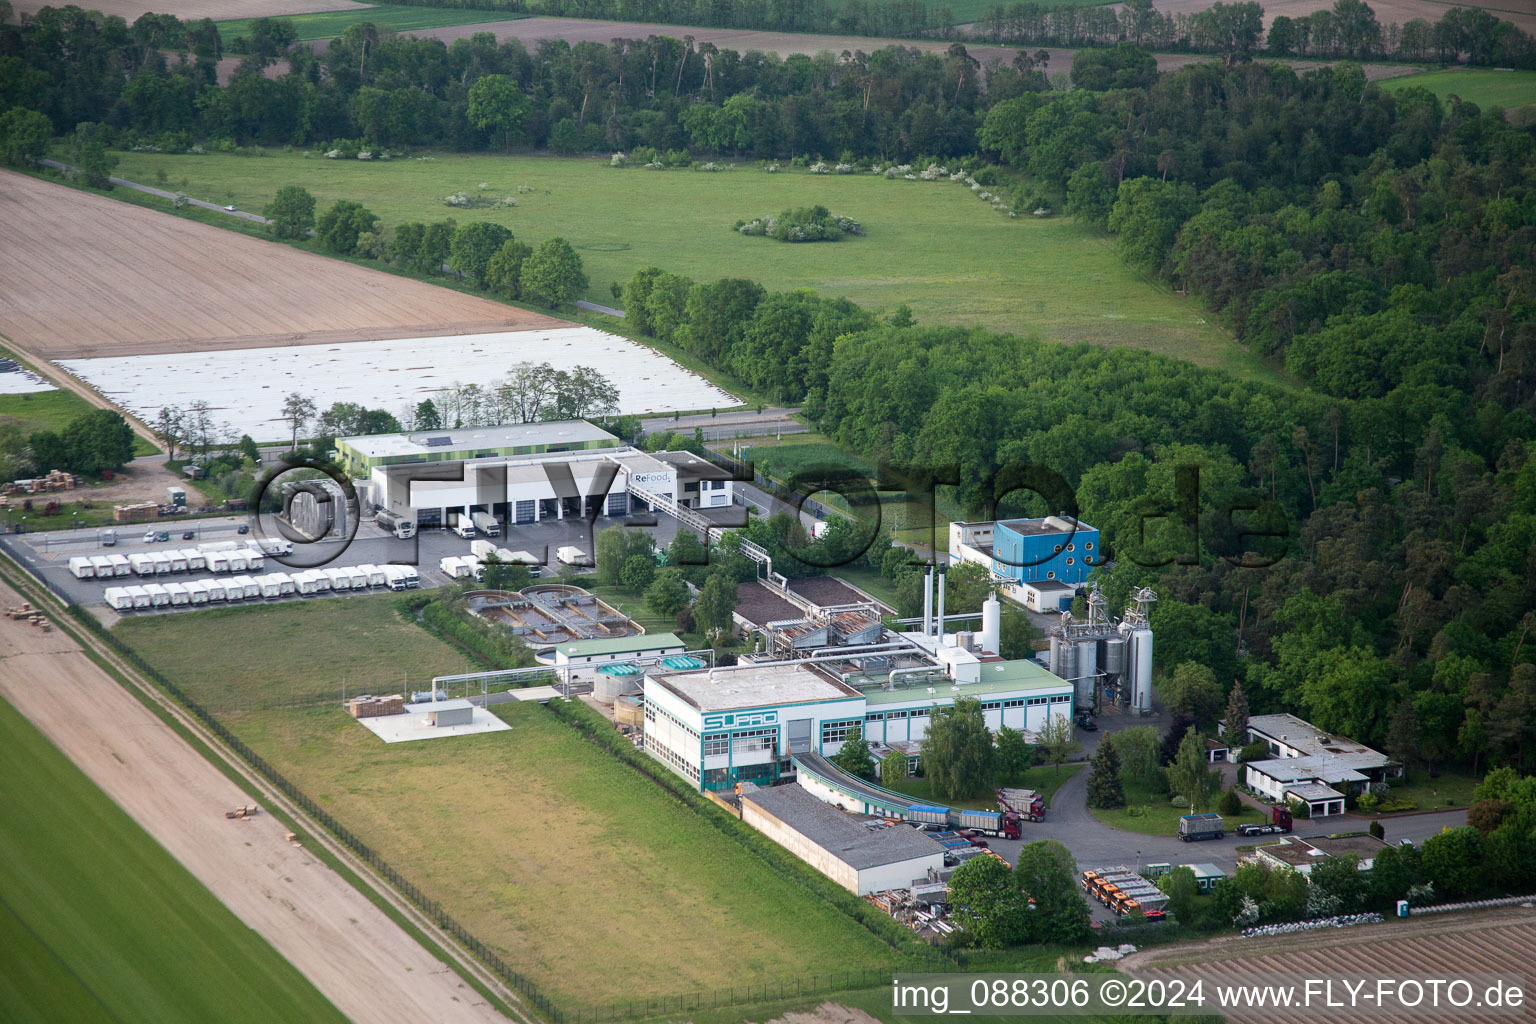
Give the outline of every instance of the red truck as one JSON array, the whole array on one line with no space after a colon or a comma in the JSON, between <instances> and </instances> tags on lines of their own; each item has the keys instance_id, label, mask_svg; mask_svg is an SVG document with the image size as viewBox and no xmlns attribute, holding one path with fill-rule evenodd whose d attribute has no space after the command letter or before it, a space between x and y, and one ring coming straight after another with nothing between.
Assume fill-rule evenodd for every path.
<instances>
[{"instance_id":1,"label":"red truck","mask_svg":"<svg viewBox=\"0 0 1536 1024\"><path fill-rule=\"evenodd\" d=\"M1010 788L1000 788L995 791L1000 810L1016 815L1021 819L1037 822L1043 820L1045 816L1044 798L1040 793L1031 790Z\"/></svg>"},{"instance_id":2,"label":"red truck","mask_svg":"<svg viewBox=\"0 0 1536 1024\"><path fill-rule=\"evenodd\" d=\"M1293 823L1293 817L1291 811L1284 806L1279 804L1271 806L1271 818L1268 823L1239 825L1235 832L1242 836L1252 836L1279 833L1288 833L1292 831Z\"/></svg>"}]
</instances>

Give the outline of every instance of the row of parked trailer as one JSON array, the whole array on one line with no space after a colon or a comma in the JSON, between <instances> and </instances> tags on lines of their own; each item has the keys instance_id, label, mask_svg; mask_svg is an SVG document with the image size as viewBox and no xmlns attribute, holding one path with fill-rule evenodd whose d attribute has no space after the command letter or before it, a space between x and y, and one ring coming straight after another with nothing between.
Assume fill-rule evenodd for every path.
<instances>
[{"instance_id":1,"label":"row of parked trailer","mask_svg":"<svg viewBox=\"0 0 1536 1024\"><path fill-rule=\"evenodd\" d=\"M106 588L104 595L106 603L115 610L124 611L236 601L269 599L384 586L394 591L420 587L420 576L413 567L394 565L361 565L353 567L316 568L291 574L279 572L259 576L241 575L231 577Z\"/></svg>"},{"instance_id":2,"label":"row of parked trailer","mask_svg":"<svg viewBox=\"0 0 1536 1024\"><path fill-rule=\"evenodd\" d=\"M291 544L275 542L266 545L267 550L254 544L238 544L234 542L215 542L196 547L129 554L114 554L71 557L68 562L69 571L78 579L123 577L129 575L152 576L199 571L241 573L263 569L268 554L292 552Z\"/></svg>"},{"instance_id":3,"label":"row of parked trailer","mask_svg":"<svg viewBox=\"0 0 1536 1024\"><path fill-rule=\"evenodd\" d=\"M514 551L496 547L484 541L475 541L472 545L472 554L465 556L446 556L440 559L440 570L450 578L473 578L480 580L484 578L484 562L493 559L504 564L521 564L529 567L532 575L537 576L541 573L537 558L527 551Z\"/></svg>"}]
</instances>

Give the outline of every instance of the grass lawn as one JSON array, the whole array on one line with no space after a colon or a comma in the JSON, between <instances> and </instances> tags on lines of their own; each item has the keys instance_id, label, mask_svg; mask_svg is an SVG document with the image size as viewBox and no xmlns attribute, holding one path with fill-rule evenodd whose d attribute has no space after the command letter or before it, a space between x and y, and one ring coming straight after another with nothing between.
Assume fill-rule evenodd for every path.
<instances>
[{"instance_id":1,"label":"grass lawn","mask_svg":"<svg viewBox=\"0 0 1536 1024\"><path fill-rule=\"evenodd\" d=\"M392 29L400 33L408 33L416 30L514 20L529 15L499 11L445 9L403 6L376 6L369 9L310 13L285 16L281 19L291 22L297 30L299 41L328 40L342 35L351 24L372 23L381 30ZM235 38L247 35L253 18L220 21L215 23L226 46Z\"/></svg>"},{"instance_id":2,"label":"grass lawn","mask_svg":"<svg viewBox=\"0 0 1536 1024\"><path fill-rule=\"evenodd\" d=\"M557 1000L572 1005L604 1005L652 996L691 993L725 987L845 971L906 966L896 952L747 850L636 771L615 760L537 704L503 704L493 709L513 726L512 731L434 741L385 745L336 707L265 711L228 719L236 732L466 926Z\"/></svg>"},{"instance_id":3,"label":"grass lawn","mask_svg":"<svg viewBox=\"0 0 1536 1024\"><path fill-rule=\"evenodd\" d=\"M995 0L928 0L927 6L932 13L942 6L948 6L951 12L952 22L957 25L972 23L983 19L989 10L996 6ZM1113 0L1062 0L1050 6L1073 7L1077 8L1099 6Z\"/></svg>"},{"instance_id":4,"label":"grass lawn","mask_svg":"<svg viewBox=\"0 0 1536 1024\"><path fill-rule=\"evenodd\" d=\"M0 701L0 777L5 779L5 796L0 801L0 947L5 950L5 969L0 971L0 1019L13 1022L180 1021L338 1021L345 1019L301 974L226 908L7 703Z\"/></svg>"},{"instance_id":5,"label":"grass lawn","mask_svg":"<svg viewBox=\"0 0 1536 1024\"><path fill-rule=\"evenodd\" d=\"M339 702L343 694L407 692L428 689L432 676L466 672L466 658L416 624L405 621L395 612L393 595L339 597L247 607L234 607L124 620L114 627L114 632L196 700L214 713Z\"/></svg>"},{"instance_id":6,"label":"grass lawn","mask_svg":"<svg viewBox=\"0 0 1536 1024\"><path fill-rule=\"evenodd\" d=\"M1477 777L1448 773L1432 778L1422 769L1407 771L1405 784L1392 786L1388 799L1415 803L1417 811L1441 810L1452 808L1469 807L1473 801L1473 792L1482 780ZM1356 809L1353 813L1363 813Z\"/></svg>"},{"instance_id":7,"label":"grass lawn","mask_svg":"<svg viewBox=\"0 0 1536 1024\"><path fill-rule=\"evenodd\" d=\"M1388 79L1379 84L1391 93L1413 86L1423 87L1443 99L1454 95L1485 108L1496 105L1508 109L1536 103L1536 71L1500 71L1489 69L1451 69L1433 71Z\"/></svg>"},{"instance_id":8,"label":"grass lawn","mask_svg":"<svg viewBox=\"0 0 1536 1024\"><path fill-rule=\"evenodd\" d=\"M1035 765L1007 783L1010 787L1036 790L1044 796L1048 809L1055 791L1081 769L1086 766L1082 763L1061 765L1059 770L1053 765ZM956 801L939 798L934 794L930 781L926 778L912 778L893 787L896 791L939 805L971 809L996 810L996 798L990 795L977 799Z\"/></svg>"},{"instance_id":9,"label":"grass lawn","mask_svg":"<svg viewBox=\"0 0 1536 1024\"><path fill-rule=\"evenodd\" d=\"M1103 823L1126 831L1154 835L1177 836L1179 817L1189 812L1188 805L1174 806L1167 794L1150 794L1138 785L1127 783L1124 787L1127 807L1109 810L1089 808L1094 817ZM1250 822L1259 823L1267 820L1267 812L1261 812L1245 803L1243 813L1238 816L1224 816L1225 829L1230 832L1238 825Z\"/></svg>"},{"instance_id":10,"label":"grass lawn","mask_svg":"<svg viewBox=\"0 0 1536 1024\"><path fill-rule=\"evenodd\" d=\"M906 302L922 323L979 326L1054 340L1140 347L1251 377L1281 379L1209 319L1198 305L1124 267L1108 237L1065 217L1007 219L958 183L889 180L869 174L817 175L786 170L771 176L746 163L724 173L610 168L605 159L444 154L425 159L342 161L271 151L265 156L121 154L120 176L152 183L160 171L187 194L259 211L285 184L300 184L314 194L321 210L340 198L360 201L390 228L408 220L495 220L532 244L559 234L576 246L591 282L586 298L611 304L610 282L625 282L638 269L651 264L704 281L730 275L754 278L771 289L808 287L882 311ZM738 235L730 227L740 220L814 203L862 221L868 234L836 243L794 245ZM461 191L475 192L482 181L489 196L516 195L515 209L455 210L442 197Z\"/></svg>"},{"instance_id":11,"label":"grass lawn","mask_svg":"<svg viewBox=\"0 0 1536 1024\"><path fill-rule=\"evenodd\" d=\"M60 431L78 416L96 409L72 391L57 389L45 392L0 395L0 424L14 423L26 434L42 430ZM134 443L134 456L155 454L158 450L149 442L135 434Z\"/></svg>"}]
</instances>

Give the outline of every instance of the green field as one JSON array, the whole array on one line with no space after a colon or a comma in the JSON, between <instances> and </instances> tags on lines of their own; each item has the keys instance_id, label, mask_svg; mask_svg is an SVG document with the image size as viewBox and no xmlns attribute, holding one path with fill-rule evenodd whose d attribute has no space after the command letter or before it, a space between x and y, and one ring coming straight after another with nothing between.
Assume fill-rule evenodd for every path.
<instances>
[{"instance_id":1,"label":"green field","mask_svg":"<svg viewBox=\"0 0 1536 1024\"><path fill-rule=\"evenodd\" d=\"M124 620L113 631L198 702L217 713L330 702L339 703L343 694L382 694L427 689L433 676L469 671L464 655L396 613L392 596L374 595L218 609Z\"/></svg>"},{"instance_id":2,"label":"green field","mask_svg":"<svg viewBox=\"0 0 1536 1024\"><path fill-rule=\"evenodd\" d=\"M6 963L0 974L0 1019L10 1022L182 1021L199 1022L343 1021L342 1017L306 979L227 909L7 703L0 701L0 778L6 780L0 806L0 944Z\"/></svg>"},{"instance_id":3,"label":"green field","mask_svg":"<svg viewBox=\"0 0 1536 1024\"><path fill-rule=\"evenodd\" d=\"M1091 814L1103 823L1126 831L1154 835L1177 836L1179 817L1190 812L1188 804L1174 805L1167 794L1150 794L1133 783L1127 783L1123 786L1127 807L1108 810L1089 808ZM1243 814L1236 816L1223 816L1226 828L1229 832L1237 825L1250 822L1259 823L1267 820L1267 812L1261 812L1245 802Z\"/></svg>"},{"instance_id":4,"label":"green field","mask_svg":"<svg viewBox=\"0 0 1536 1024\"><path fill-rule=\"evenodd\" d=\"M1536 103L1536 71L1502 71L1487 69L1449 69L1391 78L1379 83L1383 89L1393 92L1412 86L1423 87L1443 99L1454 95L1485 108L1496 106L1510 109Z\"/></svg>"},{"instance_id":5,"label":"green field","mask_svg":"<svg viewBox=\"0 0 1536 1024\"><path fill-rule=\"evenodd\" d=\"M563 235L577 247L591 281L587 298L611 304L610 282L625 282L640 266L655 265L705 281L727 275L750 277L773 289L808 287L884 312L906 303L922 323L976 326L1017 333L1036 333L1050 340L1139 347L1266 380L1278 377L1208 318L1197 304L1145 279L1121 263L1111 239L1066 217L1007 219L958 183L891 180L869 174L815 175L787 170L770 175L747 163L721 173L610 167L602 159L446 154L426 159L343 161L272 152L266 156L122 154L118 173L131 180L154 181L161 170L187 192L258 211L286 184L300 184L315 194L321 210L338 199L358 200L379 216L387 229L408 220L496 220L533 245L551 235ZM736 234L734 222L816 202L863 222L867 235L830 244L788 244ZM517 207L465 211L447 207L442 198L458 191L477 193L482 182L489 197L515 196Z\"/></svg>"},{"instance_id":6,"label":"green field","mask_svg":"<svg viewBox=\"0 0 1536 1024\"><path fill-rule=\"evenodd\" d=\"M404 6L377 6L368 9L311 13L286 16L282 19L294 23L300 41L327 40L341 36L351 24L371 23L380 29L391 29L402 34L419 30L520 19L529 15L496 11L445 9ZM252 18L218 21L216 25L226 46L231 40L247 35Z\"/></svg>"},{"instance_id":7,"label":"green field","mask_svg":"<svg viewBox=\"0 0 1536 1024\"><path fill-rule=\"evenodd\" d=\"M502 704L493 709L513 726L511 731L426 742L384 744L336 707L257 712L228 719L240 736L473 932L558 1001L571 1005L598 1005L784 979L891 966L901 955L710 824L702 816L535 704Z\"/></svg>"},{"instance_id":8,"label":"green field","mask_svg":"<svg viewBox=\"0 0 1536 1024\"><path fill-rule=\"evenodd\" d=\"M1391 786L1389 800L1407 801L1415 804L1418 811L1442 810L1454 807L1468 807L1473 803L1475 790L1482 780L1477 777L1448 773L1431 778L1423 768L1408 770L1404 783ZM1352 813L1362 813L1357 810Z\"/></svg>"},{"instance_id":9,"label":"green field","mask_svg":"<svg viewBox=\"0 0 1536 1024\"><path fill-rule=\"evenodd\" d=\"M43 430L59 431L75 418L95 408L73 392L59 389L37 393L0 395L0 424L15 423L25 434Z\"/></svg>"},{"instance_id":10,"label":"green field","mask_svg":"<svg viewBox=\"0 0 1536 1024\"><path fill-rule=\"evenodd\" d=\"M1039 765L1032 767L1014 779L1008 780L1007 785L1036 790L1045 797L1047 809L1056 790L1084 767L1083 763L1062 765L1059 770L1055 766ZM996 800L990 796L960 801L946 800L935 795L928 778L912 778L892 788L918 799L942 805L981 810L996 810Z\"/></svg>"},{"instance_id":11,"label":"green field","mask_svg":"<svg viewBox=\"0 0 1536 1024\"><path fill-rule=\"evenodd\" d=\"M999 5L999 0L928 0L927 5L932 13L942 6L949 6L951 13L951 22L956 25L968 24L982 20L990 9ZM1078 8L1100 6L1115 0L1054 0L1049 6L1072 7Z\"/></svg>"}]
</instances>

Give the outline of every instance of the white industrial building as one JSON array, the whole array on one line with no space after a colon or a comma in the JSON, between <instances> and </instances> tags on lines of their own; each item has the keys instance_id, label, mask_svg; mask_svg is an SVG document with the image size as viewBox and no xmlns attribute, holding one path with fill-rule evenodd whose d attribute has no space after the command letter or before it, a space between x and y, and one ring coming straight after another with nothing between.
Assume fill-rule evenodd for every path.
<instances>
[{"instance_id":1,"label":"white industrial building","mask_svg":"<svg viewBox=\"0 0 1536 1024\"><path fill-rule=\"evenodd\" d=\"M1345 813L1347 796L1364 791L1370 784L1401 775L1402 767L1386 755L1350 739L1326 733L1291 713L1251 716L1248 727L1248 743L1266 743L1274 757L1245 764L1245 782L1252 791L1269 800L1304 805L1312 818Z\"/></svg>"},{"instance_id":2,"label":"white industrial building","mask_svg":"<svg viewBox=\"0 0 1536 1024\"><path fill-rule=\"evenodd\" d=\"M1052 716L1073 717L1075 687L1032 660L1005 660L998 656L998 608L994 599L985 612L982 634L937 634L931 605L924 630L901 634L886 632L869 642L834 644L808 657L775 660L744 658L739 665L702 671L648 670L645 679L645 749L703 790L725 790L740 782L769 783L793 774L824 798L859 811L877 813L894 809L894 795L866 787L840 792L844 780L823 763L856 728L872 743L912 752L919 749L933 711L966 697L978 700L990 730L1006 725L1038 735Z\"/></svg>"},{"instance_id":3,"label":"white industrial building","mask_svg":"<svg viewBox=\"0 0 1536 1024\"><path fill-rule=\"evenodd\" d=\"M796 785L761 788L744 783L740 797L741 819L850 891L859 895L909 886L943 870L943 849L928 837L906 826L879 827L839 810Z\"/></svg>"},{"instance_id":4,"label":"white industrial building","mask_svg":"<svg viewBox=\"0 0 1536 1024\"><path fill-rule=\"evenodd\" d=\"M506 525L530 524L549 519L623 515L673 503L684 509L723 508L735 502L730 474L691 453L646 453L587 422L577 420L465 429L337 438L336 458L363 486L371 502L394 516L424 526L449 525L459 516L487 513Z\"/></svg>"}]
</instances>

